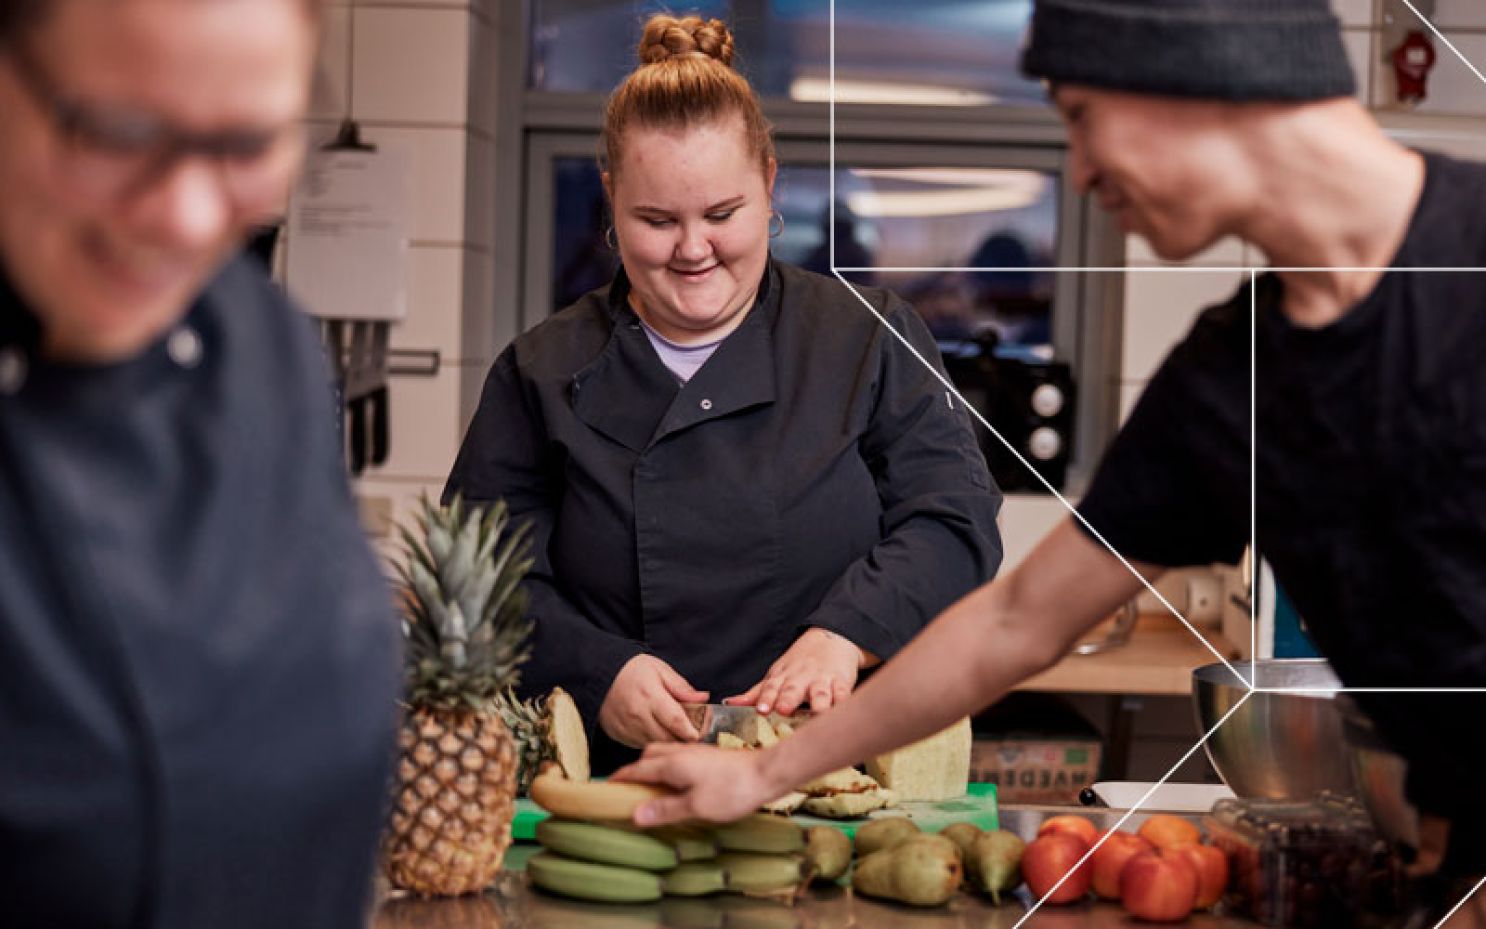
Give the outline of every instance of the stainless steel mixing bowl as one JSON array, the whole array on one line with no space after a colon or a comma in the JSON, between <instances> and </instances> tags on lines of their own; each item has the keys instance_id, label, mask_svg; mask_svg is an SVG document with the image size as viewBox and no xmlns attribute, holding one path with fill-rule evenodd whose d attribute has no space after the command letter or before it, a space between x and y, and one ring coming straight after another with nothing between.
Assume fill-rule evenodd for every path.
<instances>
[{"instance_id":1,"label":"stainless steel mixing bowl","mask_svg":"<svg viewBox=\"0 0 1486 929\"><path fill-rule=\"evenodd\" d=\"M1342 685L1325 660L1274 659L1255 662L1234 662L1234 668L1246 675L1254 668L1256 688L1316 688L1316 693L1256 692L1205 742L1208 759L1228 786L1241 798L1307 799L1324 790L1357 795L1341 715L1332 693ZM1204 734L1240 702L1248 691L1241 678L1223 664L1200 667L1193 672L1193 699L1198 725Z\"/></svg>"}]
</instances>

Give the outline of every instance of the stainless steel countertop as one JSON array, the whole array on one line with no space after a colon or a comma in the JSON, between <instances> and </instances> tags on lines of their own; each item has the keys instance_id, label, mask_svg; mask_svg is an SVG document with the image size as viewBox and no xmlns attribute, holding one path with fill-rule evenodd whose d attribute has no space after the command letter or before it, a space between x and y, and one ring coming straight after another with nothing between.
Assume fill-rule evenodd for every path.
<instances>
[{"instance_id":1,"label":"stainless steel countertop","mask_svg":"<svg viewBox=\"0 0 1486 929\"><path fill-rule=\"evenodd\" d=\"M891 929L919 927L939 929L1010 929L1023 919L1032 901L1025 888L998 909L980 895L961 893L942 908L919 909L871 900L834 886L813 889L793 907L728 895L705 898L671 898L651 904L586 904L532 891L519 871L503 870L494 888L481 896L450 900L385 899L377 907L372 929L669 929ZM1040 927L1089 927L1093 929L1129 929L1143 925L1128 917L1116 904L1085 903L1069 906L1040 908L1024 925ZM1103 829L1114 824L1122 812L1106 810L1008 806L1001 809L1002 826L1030 838L1044 819L1056 813L1075 812L1089 817ZM1254 929L1256 922L1197 913L1184 924L1192 929ZM535 852L535 846L518 845L510 853L515 863Z\"/></svg>"}]
</instances>

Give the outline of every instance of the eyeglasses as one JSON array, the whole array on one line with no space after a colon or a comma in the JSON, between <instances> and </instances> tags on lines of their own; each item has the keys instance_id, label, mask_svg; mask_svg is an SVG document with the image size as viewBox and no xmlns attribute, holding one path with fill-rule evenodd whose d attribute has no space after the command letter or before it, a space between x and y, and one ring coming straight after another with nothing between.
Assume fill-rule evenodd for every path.
<instances>
[{"instance_id":1,"label":"eyeglasses","mask_svg":"<svg viewBox=\"0 0 1486 929\"><path fill-rule=\"evenodd\" d=\"M19 43L4 47L16 75L62 137L60 168L73 188L84 195L112 201L144 188L164 175L184 157L202 157L215 163L228 194L242 208L275 208L283 195L295 164L305 145L304 129L297 121L274 129L237 129L207 133L180 130L154 114L125 107L90 104L67 97Z\"/></svg>"}]
</instances>

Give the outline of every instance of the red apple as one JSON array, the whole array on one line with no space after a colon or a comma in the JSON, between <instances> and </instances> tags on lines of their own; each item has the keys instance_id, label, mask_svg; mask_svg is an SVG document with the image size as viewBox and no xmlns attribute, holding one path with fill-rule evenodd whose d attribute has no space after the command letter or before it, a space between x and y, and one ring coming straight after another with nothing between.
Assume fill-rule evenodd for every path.
<instances>
[{"instance_id":1,"label":"red apple","mask_svg":"<svg viewBox=\"0 0 1486 929\"><path fill-rule=\"evenodd\" d=\"M1229 866L1226 854L1215 846L1189 842L1172 846L1171 851L1184 855L1197 872L1199 887L1194 909L1206 909L1212 906L1223 896L1228 880Z\"/></svg>"},{"instance_id":2,"label":"red apple","mask_svg":"<svg viewBox=\"0 0 1486 929\"><path fill-rule=\"evenodd\" d=\"M1126 912L1139 919L1151 921L1178 921L1186 918L1193 909L1198 894L1198 876L1196 870L1184 854L1161 848L1152 851L1138 853L1130 858L1120 876L1121 901Z\"/></svg>"},{"instance_id":3,"label":"red apple","mask_svg":"<svg viewBox=\"0 0 1486 929\"><path fill-rule=\"evenodd\" d=\"M1052 832L1065 832L1075 835L1084 841L1087 846L1092 846L1098 838L1098 831L1096 826L1087 818L1075 815L1056 815L1043 822L1038 831L1039 836Z\"/></svg>"},{"instance_id":4,"label":"red apple","mask_svg":"<svg viewBox=\"0 0 1486 929\"><path fill-rule=\"evenodd\" d=\"M1122 870L1131 857L1140 852L1153 850L1154 846L1134 833L1113 831L1103 843L1096 848L1090 863L1092 867L1092 888L1099 897L1108 900L1118 900L1120 896L1119 881Z\"/></svg>"},{"instance_id":5,"label":"red apple","mask_svg":"<svg viewBox=\"0 0 1486 929\"><path fill-rule=\"evenodd\" d=\"M1138 834L1157 847L1166 847L1186 842L1199 842L1201 838L1201 831L1194 823L1182 817L1169 814L1153 814L1138 828Z\"/></svg>"},{"instance_id":6,"label":"red apple","mask_svg":"<svg viewBox=\"0 0 1486 929\"><path fill-rule=\"evenodd\" d=\"M1089 849L1089 845L1077 836L1067 832L1053 830L1038 837L1024 849L1021 861L1022 874L1033 895L1040 900L1067 874L1068 878L1046 902L1053 905L1077 901L1085 897L1090 887L1091 873L1088 864L1075 868Z\"/></svg>"}]
</instances>

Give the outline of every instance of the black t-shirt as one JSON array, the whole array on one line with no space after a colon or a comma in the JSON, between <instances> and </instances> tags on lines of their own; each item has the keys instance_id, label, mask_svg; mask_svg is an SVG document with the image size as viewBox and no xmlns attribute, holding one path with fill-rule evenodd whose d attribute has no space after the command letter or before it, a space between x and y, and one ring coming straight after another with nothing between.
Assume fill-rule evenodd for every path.
<instances>
[{"instance_id":1,"label":"black t-shirt","mask_svg":"<svg viewBox=\"0 0 1486 929\"><path fill-rule=\"evenodd\" d=\"M1313 331L1296 327L1282 314L1283 283L1271 273L1243 286L1228 303L1207 310L1158 371L1103 462L1079 512L1125 557L1173 567L1236 560L1251 538L1251 499L1258 546L1347 687L1486 687L1486 362L1486 274L1454 269L1486 268L1486 167L1427 154L1426 182L1404 243L1374 290L1334 324ZM1385 734L1411 759L1411 789L1416 801L1442 812L1455 811L1472 779L1465 763L1467 732L1486 708L1486 695L1359 694Z\"/></svg>"}]
</instances>

